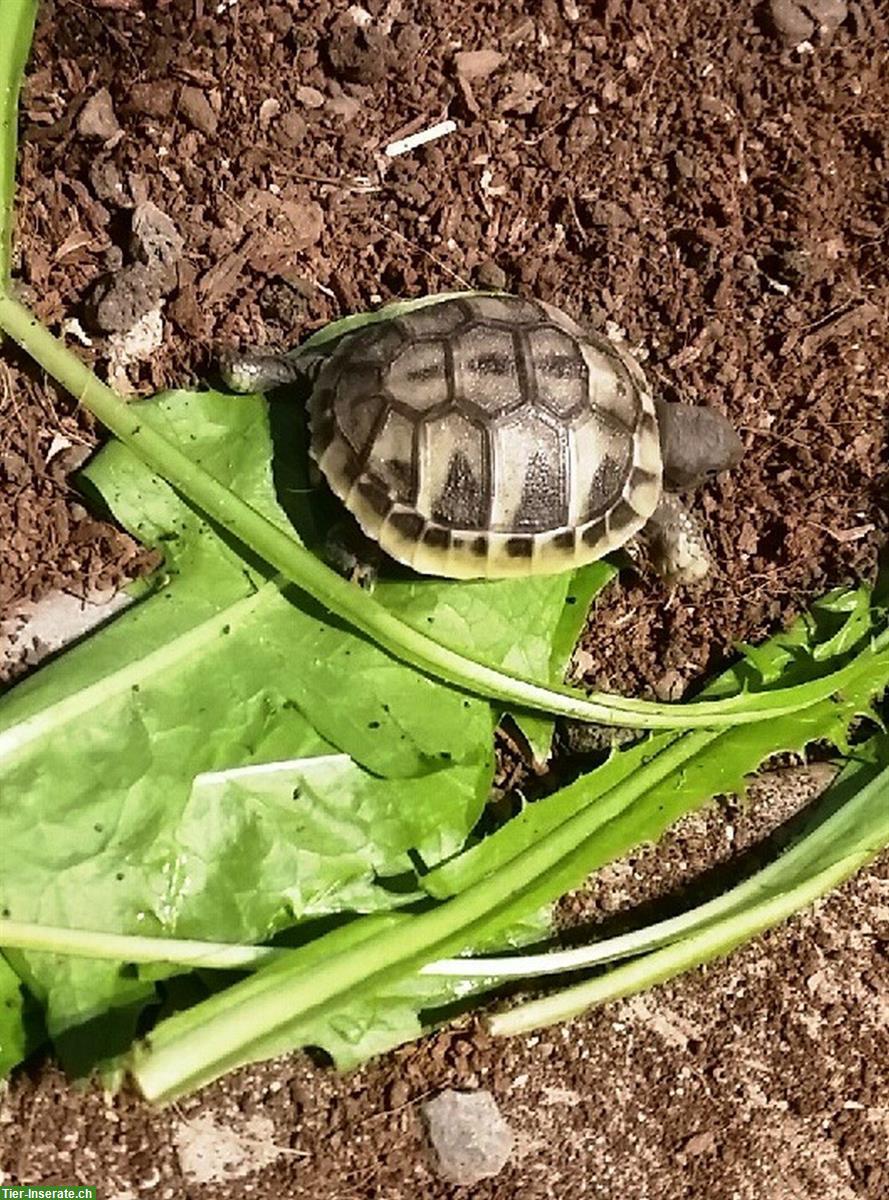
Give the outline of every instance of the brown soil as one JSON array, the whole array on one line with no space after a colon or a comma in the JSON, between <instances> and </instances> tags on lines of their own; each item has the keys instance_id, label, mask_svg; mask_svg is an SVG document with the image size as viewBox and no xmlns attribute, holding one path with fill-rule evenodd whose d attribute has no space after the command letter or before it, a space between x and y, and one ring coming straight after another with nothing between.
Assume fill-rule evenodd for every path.
<instances>
[{"instance_id":1,"label":"brown soil","mask_svg":"<svg viewBox=\"0 0 889 1200\"><path fill-rule=\"evenodd\" d=\"M24 103L17 251L23 293L47 323L91 342L80 351L104 373L115 334L162 302L162 343L142 362L112 366L114 383L141 392L200 379L222 346L293 343L333 317L392 298L478 284L532 293L599 327L623 331L666 396L716 404L730 415L746 441L745 465L695 499L716 551L717 576L706 592L668 594L647 574L608 596L576 661L577 677L621 691L674 698L740 640L763 637L829 587L871 574L887 527L886 405L889 194L887 28L878 4L854 3L838 28L814 28L805 5L608 3L365 0L372 23L359 26L345 1L213 4L207 0L58 0L44 3ZM875 1197L886 1195L887 973L868 925L886 921L885 863L810 916L712 970L554 1033L501 1048L459 1030L405 1050L342 1082L293 1061L228 1081L206 1101L228 1125L261 1110L274 1120L274 1162L242 1186L274 1195L397 1196L448 1194L429 1177L414 1099L450 1081L489 1085L525 1139L517 1165L478 1196ZM65 479L96 435L88 418L10 353L0 367L0 602L6 617L53 589L100 592L146 564L135 544L81 509ZM100 1166L133 1193L186 1194L169 1136L181 1113L149 1118L137 1104L76 1098L48 1068L15 1084L7 1142L14 1179L86 1178ZM150 200L172 220L183 246L160 265L130 241L134 209ZM458 131L419 151L387 160L386 144L449 115ZM790 49L768 12L810 28L810 48ZM711 859L723 843L724 816L705 827ZM215 1196L214 1185L189 1185L187 1195Z\"/></svg>"}]
</instances>

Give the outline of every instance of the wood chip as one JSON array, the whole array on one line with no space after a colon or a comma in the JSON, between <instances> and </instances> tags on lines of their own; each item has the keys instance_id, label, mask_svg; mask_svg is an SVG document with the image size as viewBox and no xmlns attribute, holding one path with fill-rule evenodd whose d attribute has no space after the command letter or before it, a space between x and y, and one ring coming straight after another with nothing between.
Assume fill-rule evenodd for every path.
<instances>
[{"instance_id":1,"label":"wood chip","mask_svg":"<svg viewBox=\"0 0 889 1200\"><path fill-rule=\"evenodd\" d=\"M808 358L825 342L846 336L880 318L883 313L874 305L866 301L847 311L824 321L819 327L802 339L801 350L804 358Z\"/></svg>"},{"instance_id":2,"label":"wood chip","mask_svg":"<svg viewBox=\"0 0 889 1200\"><path fill-rule=\"evenodd\" d=\"M56 262L60 260L82 248L89 245L93 242L93 235L89 232L83 229L77 228L70 233L56 251L55 256Z\"/></svg>"},{"instance_id":3,"label":"wood chip","mask_svg":"<svg viewBox=\"0 0 889 1200\"><path fill-rule=\"evenodd\" d=\"M246 254L243 248L228 254L220 260L203 275L198 286L198 290L203 300L209 304L213 304L231 293L246 262Z\"/></svg>"},{"instance_id":4,"label":"wood chip","mask_svg":"<svg viewBox=\"0 0 889 1200\"><path fill-rule=\"evenodd\" d=\"M491 49L484 49L475 51L465 51L458 53L455 57L455 63L457 74L465 79L476 79L485 78L498 68L505 60L505 56L499 52Z\"/></svg>"},{"instance_id":5,"label":"wood chip","mask_svg":"<svg viewBox=\"0 0 889 1200\"><path fill-rule=\"evenodd\" d=\"M866 523L859 526L836 531L829 528L825 527L827 533L837 542L841 544L845 544L859 541L875 530L876 526L872 523Z\"/></svg>"}]
</instances>

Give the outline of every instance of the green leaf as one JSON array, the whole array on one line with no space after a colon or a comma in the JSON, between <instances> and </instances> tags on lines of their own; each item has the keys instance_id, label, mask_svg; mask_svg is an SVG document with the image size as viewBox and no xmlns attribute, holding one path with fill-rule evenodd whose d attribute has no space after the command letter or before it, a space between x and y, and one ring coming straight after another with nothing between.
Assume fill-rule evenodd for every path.
<instances>
[{"instance_id":1,"label":"green leaf","mask_svg":"<svg viewBox=\"0 0 889 1200\"><path fill-rule=\"evenodd\" d=\"M660 828L671 816L699 802L742 765L768 751L780 735L762 722L757 739L733 747L730 763L724 750L707 762L707 747L720 744L726 733L690 734L671 740L660 736L646 745L647 759L633 760L640 747L616 755L598 772L559 794L559 803L571 796L575 811L563 821L524 841L524 850L501 863L497 871L466 882L467 891L439 908L401 920L391 931L361 921L311 943L302 950L188 1012L163 1022L134 1061L137 1075L149 1095L166 1096L211 1079L219 1070L300 1044L325 1044L343 1065L360 1060L363 1054L415 1035L422 1026L416 1011L490 985L492 977L426 979L445 964L422 962L450 949L488 946L499 937L508 940L517 922L582 877L586 871ZM855 712L867 709L869 698L884 686L889 669L886 655L861 662L847 695L808 714L804 735L837 737ZM763 661L801 671L799 631L791 631L782 647L778 639L765 650ZM590 779L595 805L570 794ZM364 962L349 961L357 937L364 939ZM313 984L300 1001L300 979L308 973Z\"/></svg>"},{"instance_id":2,"label":"green leaf","mask_svg":"<svg viewBox=\"0 0 889 1200\"><path fill-rule=\"evenodd\" d=\"M299 707L311 708L318 723L334 726L338 741L377 768L405 774L435 770L434 782L410 801L428 822L423 840L430 853L455 851L477 818L490 773L490 714L485 702L468 700L396 663L367 642L323 623L294 604L123 447L111 444L87 472L125 522L148 543L164 547L166 584L93 637L51 663L5 697L0 714L1 831L12 858L0 886L10 916L136 934L185 926L221 936L259 937L297 918L301 909L337 911L359 887L357 857L340 896L323 856L271 844L272 820L265 831L265 850L247 836L251 823L262 831L258 811L200 831L195 814L207 800L191 790L194 775L330 751ZM214 472L238 474L253 503L283 524L272 490L266 408L261 401L169 393L154 406L142 405L142 419L170 426ZM115 965L41 958L27 965L18 957L23 974L47 998L49 1027L55 1035L108 1009L151 997L151 989L123 978ZM238 879L241 921L228 929L233 903L231 877L216 869L198 896L189 891L183 865L208 840ZM341 704L342 675L332 681L330 655L313 677L318 642L334 634L347 663L349 642L356 653L349 704ZM376 868L393 866L381 847L364 847L364 904L382 904L386 897L370 883ZM392 803L404 790L389 793L368 776L380 822L391 821ZM447 774L443 752L468 763ZM403 821L405 839L421 831L414 816ZM374 807L365 797L363 824L373 825ZM232 803L221 796L208 820ZM218 916L202 923L194 907Z\"/></svg>"},{"instance_id":3,"label":"green leaf","mask_svg":"<svg viewBox=\"0 0 889 1200\"><path fill-rule=\"evenodd\" d=\"M24 1059L29 1047L25 1024L23 991L20 978L0 953L0 1077L4 1076L15 1066Z\"/></svg>"},{"instance_id":4,"label":"green leaf","mask_svg":"<svg viewBox=\"0 0 889 1200\"><path fill-rule=\"evenodd\" d=\"M594 869L643 841L654 840L670 822L720 792L740 787L746 774L779 749L797 749L816 737L841 742L851 719L865 711L889 678L889 652L869 647L857 657L844 694L816 704L797 716L727 731L700 731L671 738L661 735L612 757L602 768L535 806L483 843L432 873L425 883L437 896L455 895L398 927L368 937L360 956L331 951L311 973L311 984L305 983L297 963L275 964L196 1009L161 1025L134 1059L134 1074L147 1096L164 1099L268 1050L323 1040L324 1030L347 1011L376 1011L381 998L439 958L505 937L515 923L578 884ZM772 646L763 657L773 663L784 659L790 672L808 671L813 655L804 663L785 646ZM324 939L314 944L313 954L322 953ZM800 651L796 633L788 641ZM361 1043L360 1019L355 1037Z\"/></svg>"},{"instance_id":5,"label":"green leaf","mask_svg":"<svg viewBox=\"0 0 889 1200\"><path fill-rule=\"evenodd\" d=\"M411 852L416 851L438 861L455 851L477 819L487 791L490 774L489 762L447 768L419 778L388 780L369 775L345 755L329 755L199 774L178 823L153 850L159 871L168 870L164 930L178 937L223 937L230 941L262 940L280 928L283 905L285 922L343 911L368 912L406 903L422 894L414 890L389 892L384 878L412 874Z\"/></svg>"},{"instance_id":6,"label":"green leaf","mask_svg":"<svg viewBox=\"0 0 889 1200\"><path fill-rule=\"evenodd\" d=\"M87 641L52 662L6 696L0 711L0 762L3 796L16 799L0 807L0 828L23 870L9 872L0 887L13 919L118 932L258 939L303 916L405 902L376 884L377 876L409 870L411 849L431 863L456 852L479 815L491 776L490 706L417 674L317 610L314 603L265 573L124 447L111 443L85 473L121 521L145 542L162 548L166 559L154 592ZM380 583L385 602L404 606L417 625L437 621L505 660L533 633L524 662L546 678L551 640L563 622L562 581L528 582L529 603L516 602L523 581L486 586L495 603L485 608L482 585L468 589L431 581ZM287 521L275 498L266 403L254 397L172 393L136 407L141 421L174 435L217 479L236 479L253 506L280 527ZM144 983L122 978L116 965L19 957L23 975L47 997L50 1030L56 1035L86 1018L151 997ZM258 765L326 754L335 746L378 774L394 777L390 785L340 760L339 777L297 806L290 792L269 793ZM310 537L310 512L298 498L291 515ZM295 460L300 455L297 420L286 445ZM296 466L276 461L303 496ZM49 834L30 847L36 827Z\"/></svg>"}]
</instances>

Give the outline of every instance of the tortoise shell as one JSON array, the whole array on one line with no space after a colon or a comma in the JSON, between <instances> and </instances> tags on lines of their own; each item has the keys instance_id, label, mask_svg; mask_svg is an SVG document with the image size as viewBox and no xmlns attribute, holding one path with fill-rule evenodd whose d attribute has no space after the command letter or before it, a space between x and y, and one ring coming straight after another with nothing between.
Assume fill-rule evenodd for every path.
<instances>
[{"instance_id":1,"label":"tortoise shell","mask_svg":"<svg viewBox=\"0 0 889 1200\"><path fill-rule=\"evenodd\" d=\"M437 301L367 325L343 337L319 373L310 401L311 453L334 492L388 554L421 572L466 579L557 572L592 561L625 543L651 517L661 493L662 463L654 403L638 365L604 338L586 333L551 305L507 295L469 294Z\"/></svg>"}]
</instances>

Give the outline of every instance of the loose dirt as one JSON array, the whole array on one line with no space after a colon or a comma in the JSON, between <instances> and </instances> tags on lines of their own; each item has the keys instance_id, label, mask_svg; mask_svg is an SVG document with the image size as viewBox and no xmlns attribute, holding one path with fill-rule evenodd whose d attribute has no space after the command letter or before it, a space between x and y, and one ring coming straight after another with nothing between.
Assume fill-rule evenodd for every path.
<instances>
[{"instance_id":1,"label":"loose dirt","mask_svg":"<svg viewBox=\"0 0 889 1200\"><path fill-rule=\"evenodd\" d=\"M707 591L669 594L645 571L606 596L575 659L574 678L624 692L676 698L742 641L777 630L828 587L872 576L887 521L889 86L885 9L868 1L846 5L619 2L505 2L217 3L201 0L59 0L44 3L24 100L16 266L26 300L119 387L140 394L205 378L221 349L261 344L288 347L332 318L394 298L480 284L538 295L595 327L624 334L665 396L716 405L733 419L747 446L743 467L696 496L718 564ZM14 1180L110 1178L118 1195L223 1196L233 1186L185 1172L173 1126L209 1115L243 1148L258 1114L275 1122L263 1154L235 1186L246 1194L408 1197L454 1194L432 1176L415 1102L440 1086L489 1086L521 1139L516 1164L473 1196L882 1198L889 1145L886 861L820 908L708 971L545 1035L500 1047L459 1026L340 1081L300 1059L240 1074L175 1112L152 1116L132 1100L73 1093L49 1065L18 1077L6 1102L5 1169ZM68 476L98 439L89 417L6 348L0 370L0 607L7 622L53 590L97 597L151 565L143 550L81 505ZM734 810L717 809L664 847L656 893L721 855ZM457 131L403 157L387 158L386 145L449 116ZM636 864L623 865L598 906L648 895ZM134 238L152 204L165 218Z\"/></svg>"}]
</instances>

